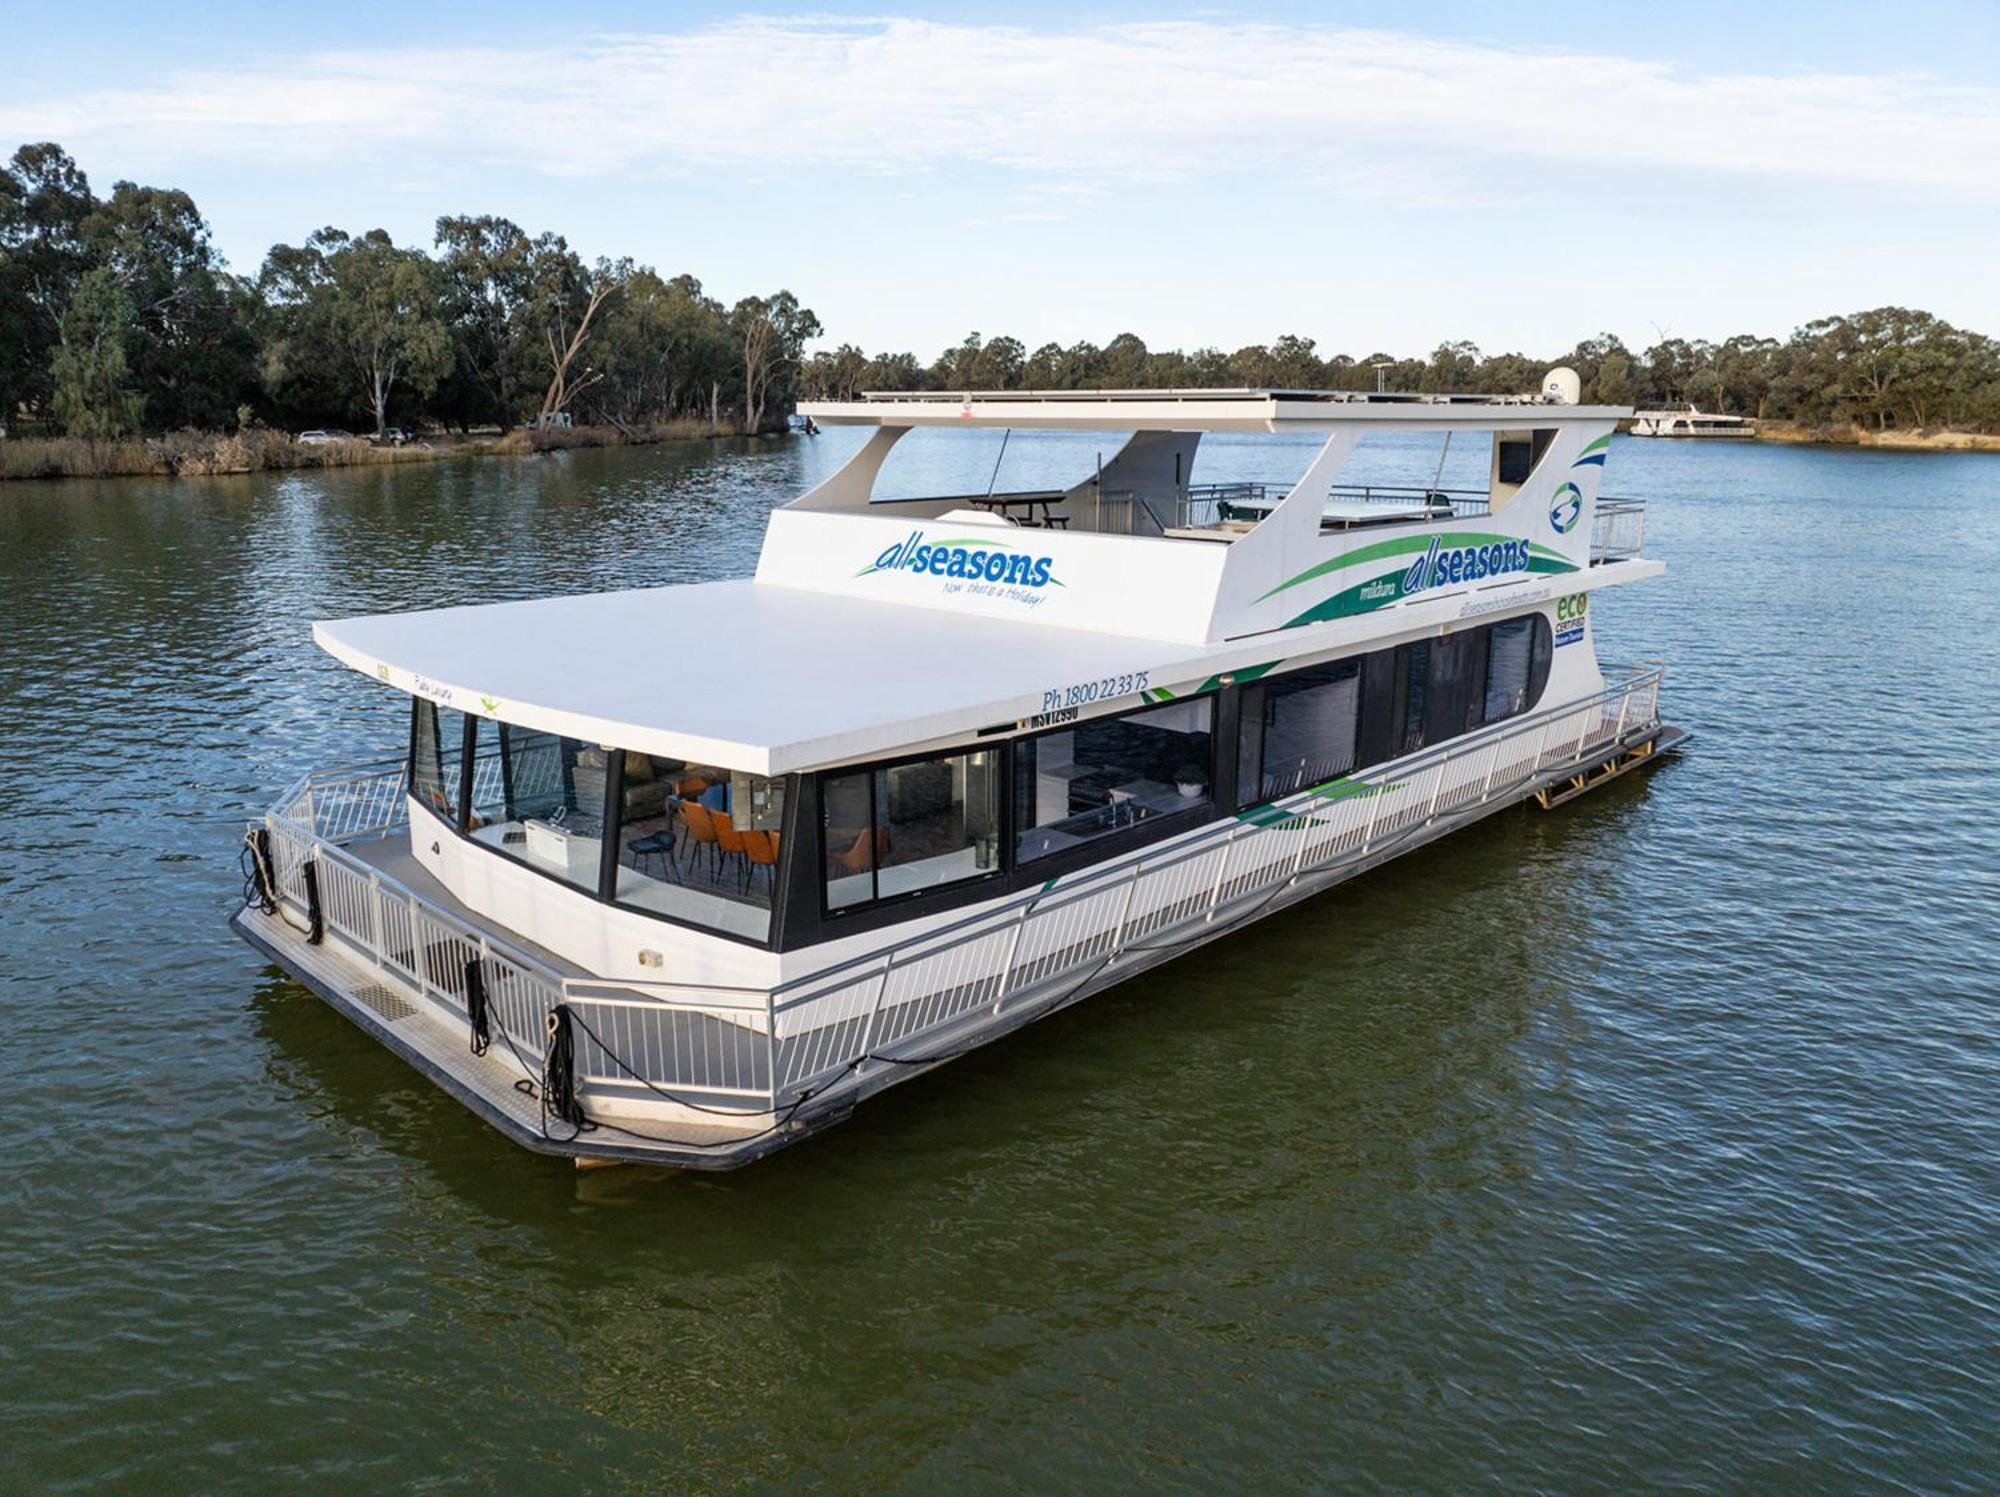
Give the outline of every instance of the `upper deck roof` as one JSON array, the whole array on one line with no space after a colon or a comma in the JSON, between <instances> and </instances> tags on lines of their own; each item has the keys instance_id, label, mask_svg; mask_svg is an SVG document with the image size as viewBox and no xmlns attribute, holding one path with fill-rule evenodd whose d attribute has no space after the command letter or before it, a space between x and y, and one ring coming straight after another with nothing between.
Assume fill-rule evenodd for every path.
<instances>
[{"instance_id":1,"label":"upper deck roof","mask_svg":"<svg viewBox=\"0 0 2000 1497\"><path fill-rule=\"evenodd\" d=\"M913 426L977 426L1058 429L1229 431L1327 430L1351 424L1424 429L1547 427L1580 420L1616 420L1631 416L1629 407L1568 405L1529 395L1420 394L1264 388L1059 391L867 392L852 401L801 402L797 410L822 425Z\"/></svg>"}]
</instances>

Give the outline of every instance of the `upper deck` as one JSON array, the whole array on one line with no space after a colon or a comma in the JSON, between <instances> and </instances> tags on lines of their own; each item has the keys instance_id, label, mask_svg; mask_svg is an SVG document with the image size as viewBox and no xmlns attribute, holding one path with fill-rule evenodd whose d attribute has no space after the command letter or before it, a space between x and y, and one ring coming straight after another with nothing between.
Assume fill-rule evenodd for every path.
<instances>
[{"instance_id":1,"label":"upper deck","mask_svg":"<svg viewBox=\"0 0 2000 1497\"><path fill-rule=\"evenodd\" d=\"M1633 501L1600 502L1596 487L1619 410L1512 397L1383 397L1334 392L1243 390L892 395L803 407L817 422L875 426L848 461L816 488L773 513L754 580L323 622L317 638L347 664L410 693L522 726L774 775L1156 689L1176 691L1232 671L1388 639L1657 573L1639 547L1642 512ZM969 423L1008 428L1099 429L1129 434L1109 459L1068 488L885 499L874 493L884 459L914 427ZM1200 438L1209 432L1310 430L1324 439L1292 484L1190 482ZM1364 434L1434 432L1444 452L1472 450L1488 481L1480 487L1355 482L1344 470Z\"/></svg>"}]
</instances>

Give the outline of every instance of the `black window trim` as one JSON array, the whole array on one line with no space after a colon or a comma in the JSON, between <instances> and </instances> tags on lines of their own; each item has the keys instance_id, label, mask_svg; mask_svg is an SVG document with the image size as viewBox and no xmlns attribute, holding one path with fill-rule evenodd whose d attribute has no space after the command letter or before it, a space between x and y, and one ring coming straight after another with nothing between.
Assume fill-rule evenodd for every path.
<instances>
[{"instance_id":1,"label":"black window trim","mask_svg":"<svg viewBox=\"0 0 2000 1497\"><path fill-rule=\"evenodd\" d=\"M821 923L838 922L859 914L900 907L923 899L1001 879L1012 871L1004 846L997 849L994 867L969 876L884 897L876 893L868 899L835 908L827 904L825 787L829 781L865 774L868 782L868 828L876 826L875 774L907 765L993 753L1000 759L1002 833L1009 818L1005 777L1011 773L1010 739L997 743L990 739L950 747L900 755L893 758L864 761L812 772L815 783L816 826L814 838ZM879 891L879 866L872 862L869 870L873 887Z\"/></svg>"},{"instance_id":2,"label":"black window trim","mask_svg":"<svg viewBox=\"0 0 2000 1497\"><path fill-rule=\"evenodd\" d=\"M1346 774L1316 784L1331 784L1386 763L1430 751L1448 742L1537 711L1553 670L1553 632L1543 605L1535 604L1523 610L1395 644L1345 655L1331 654L1297 663L1285 662L1238 689L1246 693L1299 672L1351 660L1360 664L1363 687L1357 713L1357 762ZM1495 626L1525 620L1529 622L1530 671L1523 705L1513 712L1465 726L1438 740L1413 749L1399 747L1407 720L1407 651L1414 645L1444 639L1460 639L1460 648L1472 651L1479 667L1476 697L1483 711L1487 667L1490 663L1490 632ZM1390 752L1378 758L1368 758L1371 737L1366 719L1368 662L1379 657L1387 660L1393 673L1387 706ZM1247 802L1238 797L1238 812L1257 809L1314 787L1304 786ZM1550 640L1536 677L1536 644L1545 636ZM1466 683L1468 712L1475 695L1471 678ZM1262 739L1257 775L1260 792L1263 781ZM1483 638L1483 645L1474 649L1474 638Z\"/></svg>"},{"instance_id":3,"label":"black window trim","mask_svg":"<svg viewBox=\"0 0 2000 1497\"><path fill-rule=\"evenodd\" d=\"M473 839L470 828L470 772L463 769L457 821L449 819L427 806L427 811L458 838L484 854L500 857L513 867L522 868L564 890L607 907L647 917L667 925L722 939L757 950L775 950L780 930L778 900L774 895L765 936L760 939L605 897L602 871L607 858L617 867L615 850L601 855L599 885L593 889L579 885L561 875L511 855L502 848ZM615 750L619 770L614 774L607 763L605 800L600 809L605 827L614 826L608 815L615 804L622 808L622 750ZM416 757L416 712L428 706L435 713L437 703L413 694L409 783L414 788ZM463 712L467 728L476 734L477 715ZM607 848L616 848L616 831L603 838ZM499 719L487 719L506 727Z\"/></svg>"}]
</instances>

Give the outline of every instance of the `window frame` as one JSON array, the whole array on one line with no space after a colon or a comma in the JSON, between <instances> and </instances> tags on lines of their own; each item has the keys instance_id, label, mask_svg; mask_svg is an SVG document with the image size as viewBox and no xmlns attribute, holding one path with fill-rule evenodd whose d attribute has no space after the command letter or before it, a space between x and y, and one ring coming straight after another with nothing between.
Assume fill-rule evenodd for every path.
<instances>
[{"instance_id":1,"label":"window frame","mask_svg":"<svg viewBox=\"0 0 2000 1497\"><path fill-rule=\"evenodd\" d=\"M1173 827L1198 815L1211 819L1227 814L1217 771L1221 756L1222 691L1220 687L1165 701L1152 701L1120 712L1106 713L1007 738L1006 779L1003 820L1006 824L1006 863L1010 872L1018 868L1045 869L1060 860L1071 859L1103 846L1121 850L1175 834L1165 830L1156 837L1130 837L1144 828ZM1019 826L1015 790L1019 746L1078 729L1086 725L1138 716L1180 703L1205 699L1210 702L1209 748L1207 769L1209 796L1189 808L1162 814L1078 843L1077 847L1054 850L1024 861L1018 857ZM1081 865L1098 860L1084 855ZM1064 863L1064 871L1075 864Z\"/></svg>"},{"instance_id":2,"label":"window frame","mask_svg":"<svg viewBox=\"0 0 2000 1497\"><path fill-rule=\"evenodd\" d=\"M879 760L869 760L814 772L816 882L819 892L819 912L822 923L838 923L853 916L895 908L944 893L956 893L991 881L1003 881L1012 871L1006 840L1011 820L1011 796L1007 794L1007 777L1011 772L1010 739L999 742L975 742L941 750L922 751ZM829 782L865 775L868 786L868 829L881 825L877 819L876 774L913 764L965 758L984 753L996 755L1001 783L998 833L1000 844L992 867L961 878L885 896L879 893L880 864L871 862L869 872L876 892L871 897L836 907L828 903L826 865L829 854L826 836L828 828L825 791Z\"/></svg>"},{"instance_id":3,"label":"window frame","mask_svg":"<svg viewBox=\"0 0 2000 1497\"><path fill-rule=\"evenodd\" d=\"M474 839L469 825L471 772L462 775L460 802L453 817L447 817L413 795L426 812L451 831L454 836L483 855L499 857L510 867L523 869L560 889L607 908L634 914L677 928L758 950L776 950L782 925L784 873L783 853L765 936L752 937L617 900L605 894L604 863L611 860L615 885L615 858L600 858L598 885L591 889L573 882L556 872L512 856L499 847ZM622 749L616 751L617 771L607 766L605 799L600 811L607 823L612 806L623 804ZM436 702L413 694L408 782L413 786L416 757L416 712L427 706L436 709ZM788 790L785 839L788 843L792 832L793 798ZM476 735L476 723L485 720L473 713L460 713L471 733ZM503 794L511 799L511 787L503 787Z\"/></svg>"}]
</instances>

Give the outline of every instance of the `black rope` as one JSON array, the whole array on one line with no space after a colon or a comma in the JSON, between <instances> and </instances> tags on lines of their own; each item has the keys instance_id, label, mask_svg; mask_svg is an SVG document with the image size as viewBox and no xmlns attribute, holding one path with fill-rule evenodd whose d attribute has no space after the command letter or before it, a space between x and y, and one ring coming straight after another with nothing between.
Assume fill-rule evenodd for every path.
<instances>
[{"instance_id":1,"label":"black rope","mask_svg":"<svg viewBox=\"0 0 2000 1497\"><path fill-rule=\"evenodd\" d=\"M300 926L283 907L271 858L268 830L255 828L247 832L239 853L239 868L243 875L243 904L246 909L255 909L267 916L278 915L288 925L304 934L310 934L310 926Z\"/></svg>"},{"instance_id":2,"label":"black rope","mask_svg":"<svg viewBox=\"0 0 2000 1497\"><path fill-rule=\"evenodd\" d=\"M270 866L270 846L268 829L257 827L246 832L239 856L239 865L244 877L243 903L246 908L255 908L267 916L278 912L274 874Z\"/></svg>"},{"instance_id":3,"label":"black rope","mask_svg":"<svg viewBox=\"0 0 2000 1497\"><path fill-rule=\"evenodd\" d=\"M483 963L480 957L474 956L466 961L464 969L466 1005L469 1024L469 1049L473 1056L484 1056L491 1044L488 1001L485 984Z\"/></svg>"},{"instance_id":4,"label":"black rope","mask_svg":"<svg viewBox=\"0 0 2000 1497\"><path fill-rule=\"evenodd\" d=\"M591 1124L576 1094L574 1071L574 1043L571 1014L567 1004L558 1003L548 1014L548 1042L542 1073L542 1101L544 1116L552 1114L581 1132Z\"/></svg>"}]
</instances>

